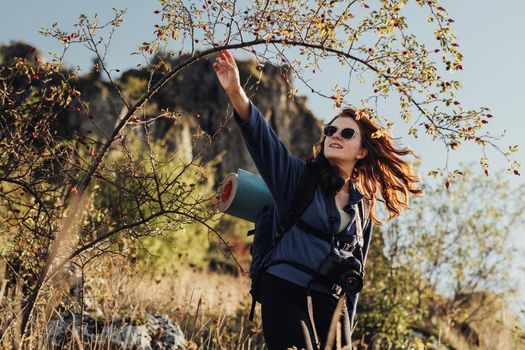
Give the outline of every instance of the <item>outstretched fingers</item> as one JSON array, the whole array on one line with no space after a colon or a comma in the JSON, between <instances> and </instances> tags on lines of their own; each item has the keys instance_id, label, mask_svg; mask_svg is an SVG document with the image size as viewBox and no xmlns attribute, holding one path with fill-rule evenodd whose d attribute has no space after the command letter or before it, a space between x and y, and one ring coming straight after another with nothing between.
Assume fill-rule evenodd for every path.
<instances>
[{"instance_id":1,"label":"outstretched fingers","mask_svg":"<svg viewBox=\"0 0 525 350\"><path fill-rule=\"evenodd\" d=\"M216 71L220 71L224 70L227 66L227 64L224 59L222 59L219 57L218 56L213 64L213 66Z\"/></svg>"},{"instance_id":2,"label":"outstretched fingers","mask_svg":"<svg viewBox=\"0 0 525 350\"><path fill-rule=\"evenodd\" d=\"M236 65L236 63L234 59L232 54L227 50L221 50L220 53L223 58L231 65L235 67Z\"/></svg>"},{"instance_id":3,"label":"outstretched fingers","mask_svg":"<svg viewBox=\"0 0 525 350\"><path fill-rule=\"evenodd\" d=\"M231 70L235 70L237 66L236 65L231 55L227 56L223 51L220 51L213 65L215 71L219 73L225 71Z\"/></svg>"}]
</instances>

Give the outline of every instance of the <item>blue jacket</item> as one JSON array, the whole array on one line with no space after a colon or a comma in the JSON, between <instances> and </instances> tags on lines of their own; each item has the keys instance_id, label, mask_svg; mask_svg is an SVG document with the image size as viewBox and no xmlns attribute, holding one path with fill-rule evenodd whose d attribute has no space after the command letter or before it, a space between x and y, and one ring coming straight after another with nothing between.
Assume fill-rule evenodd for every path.
<instances>
[{"instance_id":1,"label":"blue jacket","mask_svg":"<svg viewBox=\"0 0 525 350\"><path fill-rule=\"evenodd\" d=\"M273 236L277 232L276 228L286 215L296 192L305 163L288 152L286 148L266 122L257 107L250 100L250 115L248 120L242 121L235 111L234 119L240 129L249 152L262 178L265 182L273 196L275 204L273 219ZM347 228L337 235L341 219L335 203L335 197L326 194L319 185L315 192L314 198L302 216L302 220L321 231L326 232L329 237L335 234L342 241L350 241L352 236L356 234L355 226L357 203L364 197L352 183L348 203L343 209L352 217ZM281 239L268 257L269 261L282 260L293 261L317 270L330 251L330 243L304 232L298 226L293 226ZM312 278L310 275L287 264L279 264L268 267L267 272L301 286L307 287ZM372 224L370 220L363 232L365 243L359 258L364 263L368 249ZM352 305L348 305L352 325L354 318L358 294L347 296ZM310 286L311 289L329 293L328 287L314 281Z\"/></svg>"}]
</instances>

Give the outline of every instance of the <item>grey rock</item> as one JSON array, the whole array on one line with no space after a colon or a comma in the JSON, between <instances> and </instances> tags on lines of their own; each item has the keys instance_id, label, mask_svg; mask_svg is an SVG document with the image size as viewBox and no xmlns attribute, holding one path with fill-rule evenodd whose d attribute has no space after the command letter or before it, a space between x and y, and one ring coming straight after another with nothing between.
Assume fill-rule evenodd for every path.
<instances>
[{"instance_id":1,"label":"grey rock","mask_svg":"<svg viewBox=\"0 0 525 350\"><path fill-rule=\"evenodd\" d=\"M166 315L159 316L147 315L145 324L134 324L128 320L121 319L103 320L97 320L86 314L81 318L80 314L71 312L65 312L53 318L47 324L47 341L51 348L60 349L75 341L81 340L83 344L108 346L113 349L155 350L185 350L185 338L179 326Z\"/></svg>"},{"instance_id":2,"label":"grey rock","mask_svg":"<svg viewBox=\"0 0 525 350\"><path fill-rule=\"evenodd\" d=\"M148 328L149 334L153 334L152 344L155 349L163 350L174 349L184 349L184 336L179 325L173 322L167 315L163 315L155 317L148 314L146 318L148 322L146 326Z\"/></svg>"}]
</instances>

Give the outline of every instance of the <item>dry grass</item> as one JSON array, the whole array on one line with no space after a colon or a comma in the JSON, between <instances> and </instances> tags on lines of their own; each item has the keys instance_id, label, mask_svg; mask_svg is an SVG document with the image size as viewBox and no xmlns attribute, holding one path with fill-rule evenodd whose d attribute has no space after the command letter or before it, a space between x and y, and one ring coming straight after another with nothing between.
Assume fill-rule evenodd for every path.
<instances>
[{"instance_id":1,"label":"dry grass","mask_svg":"<svg viewBox=\"0 0 525 350\"><path fill-rule=\"evenodd\" d=\"M231 315L248 302L249 290L249 279L245 277L236 278L226 274L222 275L215 273L187 269L174 275L147 279L136 276L130 277L129 288L126 293L126 299L130 305L136 305L153 312L167 312L176 314L179 307L201 300L201 310L206 314L213 314L219 309L224 313Z\"/></svg>"},{"instance_id":2,"label":"dry grass","mask_svg":"<svg viewBox=\"0 0 525 350\"><path fill-rule=\"evenodd\" d=\"M62 307L78 313L83 309L92 316L111 323L111 319L119 317L131 320L143 320L147 313L154 315L166 315L179 324L185 335L188 349L265 349L262 333L259 308L253 323L248 320L251 302L249 291L250 280L247 276L238 277L186 268L181 268L174 275L155 276L146 268L132 268L126 259L113 257L99 261L84 270L85 282L82 287L86 302L83 306L79 296L68 299ZM30 335L25 341L25 349L49 349L46 337L44 311L47 305L43 301L50 299L54 291L48 289L37 306L33 320L30 325ZM63 349L107 349L107 344L82 344L79 334L73 334ZM11 332L17 328L4 325L8 329L0 343L0 348L11 348L16 337ZM8 307L7 300L3 299L3 308Z\"/></svg>"},{"instance_id":3,"label":"dry grass","mask_svg":"<svg viewBox=\"0 0 525 350\"><path fill-rule=\"evenodd\" d=\"M250 279L246 276L236 277L188 268L181 268L174 275L155 276L146 269L132 269L123 264L113 262L109 264L100 264L94 271L86 273L87 279L84 293L88 299L95 300L98 307L98 315L102 317L129 317L133 319L142 319L147 313L156 315L166 314L180 325L187 339L189 349L264 349L259 309L253 322L248 321L251 298L249 294Z\"/></svg>"}]
</instances>

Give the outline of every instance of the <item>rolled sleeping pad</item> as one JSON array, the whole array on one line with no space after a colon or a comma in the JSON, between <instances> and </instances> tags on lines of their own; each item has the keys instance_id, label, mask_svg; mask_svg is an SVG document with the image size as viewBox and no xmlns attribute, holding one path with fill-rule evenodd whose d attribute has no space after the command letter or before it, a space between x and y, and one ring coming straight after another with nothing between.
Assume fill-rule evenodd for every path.
<instances>
[{"instance_id":1,"label":"rolled sleeping pad","mask_svg":"<svg viewBox=\"0 0 525 350\"><path fill-rule=\"evenodd\" d=\"M229 173L225 178L219 192L218 205L218 209L223 212L228 214L251 222L255 222L256 218L265 206L273 206L274 202L271 193L261 177L242 169L238 169L237 173Z\"/></svg>"}]
</instances>

